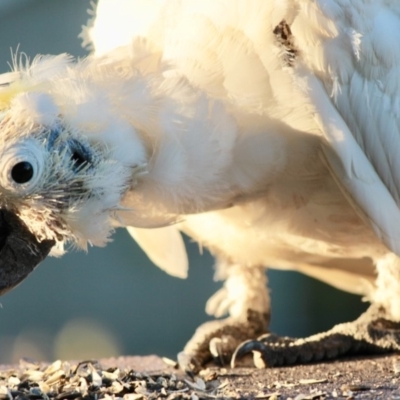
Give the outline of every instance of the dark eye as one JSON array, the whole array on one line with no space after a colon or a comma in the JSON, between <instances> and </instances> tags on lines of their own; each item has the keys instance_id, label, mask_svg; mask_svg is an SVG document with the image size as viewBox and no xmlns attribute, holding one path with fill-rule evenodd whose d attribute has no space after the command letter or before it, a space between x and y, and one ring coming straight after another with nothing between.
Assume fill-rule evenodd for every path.
<instances>
[{"instance_id":1,"label":"dark eye","mask_svg":"<svg viewBox=\"0 0 400 400\"><path fill-rule=\"evenodd\" d=\"M11 178L18 184L23 184L29 182L32 178L34 174L34 170L32 164L26 161L22 161L13 166L11 172Z\"/></svg>"}]
</instances>

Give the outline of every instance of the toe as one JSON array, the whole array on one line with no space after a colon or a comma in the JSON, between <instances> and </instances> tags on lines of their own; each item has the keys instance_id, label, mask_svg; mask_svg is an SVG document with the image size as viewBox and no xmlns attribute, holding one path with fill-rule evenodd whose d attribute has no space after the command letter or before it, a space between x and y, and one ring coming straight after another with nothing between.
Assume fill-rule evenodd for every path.
<instances>
[{"instance_id":1,"label":"toe","mask_svg":"<svg viewBox=\"0 0 400 400\"><path fill-rule=\"evenodd\" d=\"M248 340L241 343L236 349L232 356L231 363L231 368L235 368L237 361L241 360L245 355L252 353L257 353L256 360L255 364L261 365L261 358L265 368L265 366L269 366L265 362L265 358L264 358L268 351L267 346L263 342L256 340Z\"/></svg>"},{"instance_id":2,"label":"toe","mask_svg":"<svg viewBox=\"0 0 400 400\"><path fill-rule=\"evenodd\" d=\"M177 358L179 366L185 373L192 377L200 372L202 368L202 360L196 357L196 355L192 353L187 353L183 351L179 353L178 352Z\"/></svg>"}]
</instances>

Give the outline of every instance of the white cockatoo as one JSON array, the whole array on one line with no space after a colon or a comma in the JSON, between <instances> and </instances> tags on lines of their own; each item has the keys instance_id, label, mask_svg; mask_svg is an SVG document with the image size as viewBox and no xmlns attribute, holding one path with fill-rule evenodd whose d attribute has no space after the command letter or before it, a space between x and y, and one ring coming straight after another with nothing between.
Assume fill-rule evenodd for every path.
<instances>
[{"instance_id":1,"label":"white cockatoo","mask_svg":"<svg viewBox=\"0 0 400 400\"><path fill-rule=\"evenodd\" d=\"M0 287L3 292L18 283L49 251L62 253L65 242L84 248L87 244L104 245L115 227L126 227L154 263L172 275L183 277L187 275L187 258L180 230L216 255L217 276L226 283L207 303L208 314L229 317L202 325L178 357L182 365L195 371L212 356L225 358L234 352L233 363L249 351L257 354L258 365L276 365L317 360L357 351L386 351L400 348L400 248L400 52L397 40L400 35L400 1L389 0L100 0L83 36L94 52L86 59L75 61L69 55L39 56L30 63L16 57L13 71L0 77L0 180L2 228L12 225L2 236ZM365 296L373 305L355 322L338 325L329 331L306 339L279 338L272 335L257 336L268 331L270 305L265 272L266 267L297 270L344 290ZM5 248L20 255L20 259L2 255Z\"/></svg>"}]
</instances>

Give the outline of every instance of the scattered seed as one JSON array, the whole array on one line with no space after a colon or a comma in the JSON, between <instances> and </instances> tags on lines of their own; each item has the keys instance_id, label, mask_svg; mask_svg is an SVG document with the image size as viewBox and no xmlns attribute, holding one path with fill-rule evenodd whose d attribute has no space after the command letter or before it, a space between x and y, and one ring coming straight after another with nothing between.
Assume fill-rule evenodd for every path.
<instances>
[{"instance_id":1,"label":"scattered seed","mask_svg":"<svg viewBox=\"0 0 400 400\"><path fill-rule=\"evenodd\" d=\"M203 379L199 378L195 378L195 381L193 382L189 382L191 381L185 380L185 381L188 385L190 387L196 390L205 391L206 389L206 385Z\"/></svg>"},{"instance_id":2,"label":"scattered seed","mask_svg":"<svg viewBox=\"0 0 400 400\"><path fill-rule=\"evenodd\" d=\"M26 370L22 375L22 377L20 377L21 381L23 380L25 381L27 380L37 382L42 381L44 373L42 371L36 370Z\"/></svg>"},{"instance_id":3,"label":"scattered seed","mask_svg":"<svg viewBox=\"0 0 400 400\"><path fill-rule=\"evenodd\" d=\"M8 385L11 386L16 386L20 384L20 379L17 377L13 375L8 378Z\"/></svg>"},{"instance_id":4,"label":"scattered seed","mask_svg":"<svg viewBox=\"0 0 400 400\"><path fill-rule=\"evenodd\" d=\"M297 386L293 383L285 382L281 382L277 381L275 382L274 382L273 386L278 389L283 387L286 388L291 388Z\"/></svg>"},{"instance_id":5,"label":"scattered seed","mask_svg":"<svg viewBox=\"0 0 400 400\"><path fill-rule=\"evenodd\" d=\"M93 370L91 375L91 379L93 386L97 387L101 387L102 383L102 379L100 375L95 371L97 370Z\"/></svg>"},{"instance_id":6,"label":"scattered seed","mask_svg":"<svg viewBox=\"0 0 400 400\"><path fill-rule=\"evenodd\" d=\"M394 360L393 361L393 370L395 374L400 374L400 359L398 358Z\"/></svg>"},{"instance_id":7,"label":"scattered seed","mask_svg":"<svg viewBox=\"0 0 400 400\"><path fill-rule=\"evenodd\" d=\"M139 400L143 399L143 395L142 394L130 393L129 394L125 394L123 398L125 400Z\"/></svg>"},{"instance_id":8,"label":"scattered seed","mask_svg":"<svg viewBox=\"0 0 400 400\"><path fill-rule=\"evenodd\" d=\"M122 392L124 388L122 384L120 382L116 381L114 381L111 386L110 389L111 393L116 394L118 394Z\"/></svg>"},{"instance_id":9,"label":"scattered seed","mask_svg":"<svg viewBox=\"0 0 400 400\"><path fill-rule=\"evenodd\" d=\"M50 386L48 385L44 382L38 382L39 387L40 389L43 393L47 393L50 392Z\"/></svg>"},{"instance_id":10,"label":"scattered seed","mask_svg":"<svg viewBox=\"0 0 400 400\"><path fill-rule=\"evenodd\" d=\"M0 374L0 400L145 400L149 399L190 400L190 395L197 392L204 393L204 396L197 393L197 397L213 398L213 391L217 391L218 381L214 381L206 383L203 379L199 378L189 384L173 374L151 374L141 373L128 369L122 370L115 368L104 370L96 361L92 360L81 362L75 365L66 362L58 361L46 366L24 360L20 362L23 368L12 370L2 370Z\"/></svg>"},{"instance_id":11,"label":"scattered seed","mask_svg":"<svg viewBox=\"0 0 400 400\"><path fill-rule=\"evenodd\" d=\"M220 385L216 388L220 390L224 388L229 385L229 381L226 379L225 381L220 384Z\"/></svg>"},{"instance_id":12,"label":"scattered seed","mask_svg":"<svg viewBox=\"0 0 400 400\"><path fill-rule=\"evenodd\" d=\"M300 384L305 385L321 383L326 383L327 381L327 379L300 379L299 382Z\"/></svg>"},{"instance_id":13,"label":"scattered seed","mask_svg":"<svg viewBox=\"0 0 400 400\"><path fill-rule=\"evenodd\" d=\"M103 371L102 374L103 382L106 378L107 379L111 382L117 379L119 379L120 371L117 367L113 372L105 371Z\"/></svg>"},{"instance_id":14,"label":"scattered seed","mask_svg":"<svg viewBox=\"0 0 400 400\"><path fill-rule=\"evenodd\" d=\"M314 400L319 399L326 398L326 393L322 392L316 392L318 393L308 394L300 394L296 396L294 400Z\"/></svg>"},{"instance_id":15,"label":"scattered seed","mask_svg":"<svg viewBox=\"0 0 400 400\"><path fill-rule=\"evenodd\" d=\"M62 371L61 369L56 371L44 382L48 385L54 385L54 384L59 382L61 379L65 378L65 374L63 369ZM44 375L46 375L45 373Z\"/></svg>"},{"instance_id":16,"label":"scattered seed","mask_svg":"<svg viewBox=\"0 0 400 400\"><path fill-rule=\"evenodd\" d=\"M341 390L344 391L366 391L371 390L371 387L365 385L349 384L344 384L346 385L342 385Z\"/></svg>"},{"instance_id":17,"label":"scattered seed","mask_svg":"<svg viewBox=\"0 0 400 400\"><path fill-rule=\"evenodd\" d=\"M12 396L10 390L5 386L0 386L0 398L1 400L5 400L12 399Z\"/></svg>"},{"instance_id":18,"label":"scattered seed","mask_svg":"<svg viewBox=\"0 0 400 400\"><path fill-rule=\"evenodd\" d=\"M26 358L21 358L19 361L19 365L20 369L22 369L35 370L40 368L40 365L34 361L30 360Z\"/></svg>"},{"instance_id":19,"label":"scattered seed","mask_svg":"<svg viewBox=\"0 0 400 400\"><path fill-rule=\"evenodd\" d=\"M77 398L81 396L80 392L76 391L73 391L69 392L65 392L60 394L55 397L55 400L71 400Z\"/></svg>"},{"instance_id":20,"label":"scattered seed","mask_svg":"<svg viewBox=\"0 0 400 400\"><path fill-rule=\"evenodd\" d=\"M280 392L276 392L272 393L264 394L264 393L254 396L254 399L259 400L263 399L274 400L278 399L279 393Z\"/></svg>"},{"instance_id":21,"label":"scattered seed","mask_svg":"<svg viewBox=\"0 0 400 400\"><path fill-rule=\"evenodd\" d=\"M44 371L44 377L47 377L52 375L57 372L62 368L62 364L61 360L57 360L47 367Z\"/></svg>"},{"instance_id":22,"label":"scattered seed","mask_svg":"<svg viewBox=\"0 0 400 400\"><path fill-rule=\"evenodd\" d=\"M179 363L178 365L177 361L170 359L166 357L162 357L162 359L165 364L174 368L178 368L179 367Z\"/></svg>"}]
</instances>

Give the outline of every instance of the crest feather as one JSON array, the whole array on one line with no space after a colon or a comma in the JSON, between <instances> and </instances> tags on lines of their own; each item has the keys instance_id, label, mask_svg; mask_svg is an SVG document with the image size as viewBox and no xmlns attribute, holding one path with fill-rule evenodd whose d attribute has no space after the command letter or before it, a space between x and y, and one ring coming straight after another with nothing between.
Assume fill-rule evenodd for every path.
<instances>
[{"instance_id":1,"label":"crest feather","mask_svg":"<svg viewBox=\"0 0 400 400\"><path fill-rule=\"evenodd\" d=\"M33 85L23 81L24 80L18 80L0 88L0 112L10 107L12 101L18 94L23 93L35 91L40 91L44 89L45 84L35 84Z\"/></svg>"}]
</instances>

